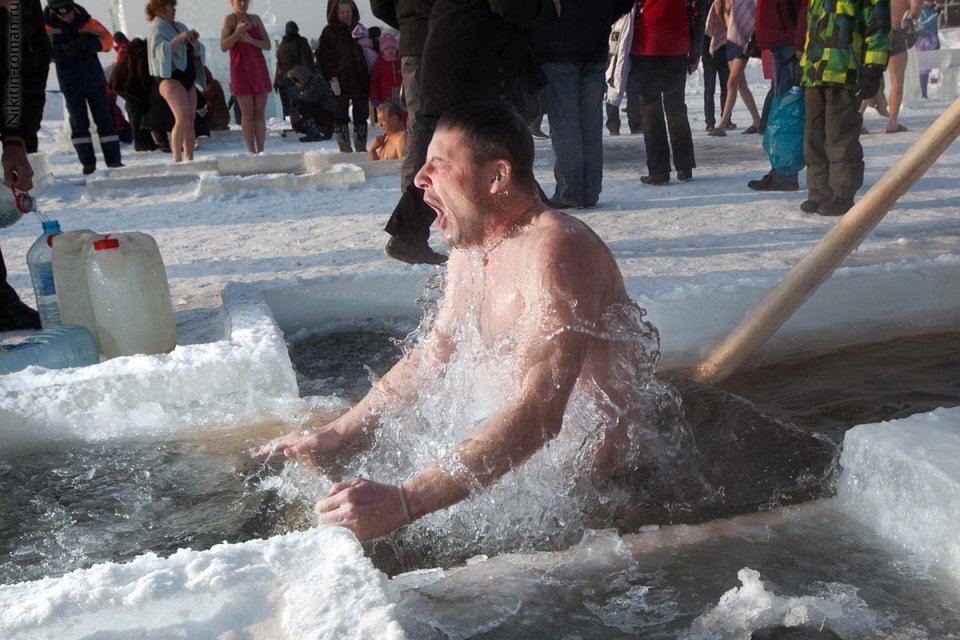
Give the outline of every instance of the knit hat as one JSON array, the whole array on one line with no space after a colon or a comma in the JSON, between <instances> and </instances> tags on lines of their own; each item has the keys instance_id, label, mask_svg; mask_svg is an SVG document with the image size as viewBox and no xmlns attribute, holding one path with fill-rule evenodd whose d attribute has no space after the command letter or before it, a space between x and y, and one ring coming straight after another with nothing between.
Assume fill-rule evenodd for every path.
<instances>
[{"instance_id":1,"label":"knit hat","mask_svg":"<svg viewBox=\"0 0 960 640\"><path fill-rule=\"evenodd\" d=\"M357 23L352 31L352 35L353 39L362 39L368 37L368 32L366 27L362 23Z\"/></svg>"},{"instance_id":2,"label":"knit hat","mask_svg":"<svg viewBox=\"0 0 960 640\"><path fill-rule=\"evenodd\" d=\"M295 21L288 21L285 26L285 34L293 36L299 34L299 27Z\"/></svg>"},{"instance_id":3,"label":"knit hat","mask_svg":"<svg viewBox=\"0 0 960 640\"><path fill-rule=\"evenodd\" d=\"M379 48L381 52L388 48L398 48L398 42L396 36L393 34L388 32L380 36L379 42Z\"/></svg>"}]
</instances>

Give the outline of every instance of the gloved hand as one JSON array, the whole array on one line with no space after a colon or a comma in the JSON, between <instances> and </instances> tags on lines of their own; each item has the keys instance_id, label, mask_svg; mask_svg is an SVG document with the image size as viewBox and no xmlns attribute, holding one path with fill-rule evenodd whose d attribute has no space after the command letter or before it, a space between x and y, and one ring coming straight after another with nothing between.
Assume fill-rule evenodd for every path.
<instances>
[{"instance_id":1,"label":"gloved hand","mask_svg":"<svg viewBox=\"0 0 960 640\"><path fill-rule=\"evenodd\" d=\"M102 42L100 38L97 34L90 32L82 32L81 35L84 40L86 49L95 53L100 51L102 47Z\"/></svg>"},{"instance_id":2,"label":"gloved hand","mask_svg":"<svg viewBox=\"0 0 960 640\"><path fill-rule=\"evenodd\" d=\"M867 65L862 69L859 80L856 95L860 100L867 100L876 96L879 90L883 75L883 67L878 65Z\"/></svg>"}]
</instances>

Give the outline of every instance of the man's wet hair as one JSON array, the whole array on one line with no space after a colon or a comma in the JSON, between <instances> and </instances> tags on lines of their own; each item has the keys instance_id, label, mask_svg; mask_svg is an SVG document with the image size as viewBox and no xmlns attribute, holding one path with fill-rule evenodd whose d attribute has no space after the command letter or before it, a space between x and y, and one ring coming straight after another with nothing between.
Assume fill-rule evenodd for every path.
<instances>
[{"instance_id":1,"label":"man's wet hair","mask_svg":"<svg viewBox=\"0 0 960 640\"><path fill-rule=\"evenodd\" d=\"M509 161L512 167L513 177L519 184L530 186L536 185L533 173L534 147L532 135L528 126L518 111L510 104L498 101L488 101L459 106L448 110L438 121L436 130L456 130L462 133L468 146L472 152L474 162L480 164L490 161L503 159Z\"/></svg>"},{"instance_id":2,"label":"man's wet hair","mask_svg":"<svg viewBox=\"0 0 960 640\"><path fill-rule=\"evenodd\" d=\"M388 101L378 105L377 110L378 114L381 113L388 117L396 117L402 119L403 115L403 111L399 105L392 101Z\"/></svg>"}]
</instances>

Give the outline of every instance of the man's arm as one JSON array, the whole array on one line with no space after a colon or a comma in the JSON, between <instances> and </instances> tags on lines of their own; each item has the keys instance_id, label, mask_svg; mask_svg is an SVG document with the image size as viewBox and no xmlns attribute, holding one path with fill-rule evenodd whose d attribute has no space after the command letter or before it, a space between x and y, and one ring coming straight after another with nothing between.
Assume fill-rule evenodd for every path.
<instances>
[{"instance_id":1,"label":"man's arm","mask_svg":"<svg viewBox=\"0 0 960 640\"><path fill-rule=\"evenodd\" d=\"M17 43L21 46L16 59L7 58L7 77L12 75L11 65L19 65L16 74L20 81L16 83L8 83L4 88L2 130L3 152L0 162L3 166L4 185L26 190L32 189L33 170L27 159L27 152L36 152L36 134L40 127L45 99L45 91L50 59L50 43L43 24L40 3L36 0L22 2L17 13L8 15L8 19L18 21L7 26L10 31L19 30Z\"/></svg>"},{"instance_id":2,"label":"man's arm","mask_svg":"<svg viewBox=\"0 0 960 640\"><path fill-rule=\"evenodd\" d=\"M254 457L266 457L276 454L282 454L289 458L336 451L349 441L379 426L380 415L386 410L395 410L411 404L416 400L421 384L423 371L434 370L448 360L452 349L447 330L450 325L449 312L441 308L434 326L429 335L408 352L385 374L377 382L361 401L340 417L324 425L312 427L308 424L304 429L291 432L264 445L254 453Z\"/></svg>"}]
</instances>

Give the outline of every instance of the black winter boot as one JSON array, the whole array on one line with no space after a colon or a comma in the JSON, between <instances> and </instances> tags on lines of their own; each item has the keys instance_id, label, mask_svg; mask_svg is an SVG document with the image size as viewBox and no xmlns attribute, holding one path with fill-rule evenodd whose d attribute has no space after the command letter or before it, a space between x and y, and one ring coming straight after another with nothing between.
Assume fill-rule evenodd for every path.
<instances>
[{"instance_id":1,"label":"black winter boot","mask_svg":"<svg viewBox=\"0 0 960 640\"><path fill-rule=\"evenodd\" d=\"M345 153L351 153L353 150L350 142L348 125L337 124L334 128L335 138L337 142L340 152Z\"/></svg>"},{"instance_id":2,"label":"black winter boot","mask_svg":"<svg viewBox=\"0 0 960 640\"><path fill-rule=\"evenodd\" d=\"M323 140L328 138L324 138L320 129L313 119L308 119L303 122L303 128L306 134L298 139L301 142L314 142Z\"/></svg>"},{"instance_id":3,"label":"black winter boot","mask_svg":"<svg viewBox=\"0 0 960 640\"><path fill-rule=\"evenodd\" d=\"M355 138L355 147L357 152L366 152L366 148L368 128L365 122L359 124L355 124L354 128Z\"/></svg>"}]
</instances>

